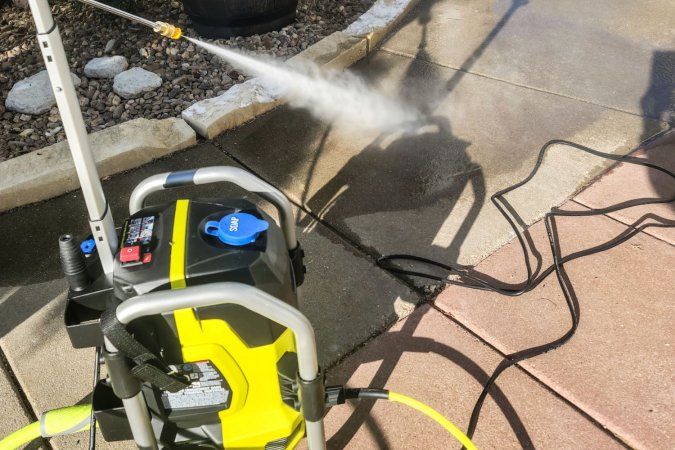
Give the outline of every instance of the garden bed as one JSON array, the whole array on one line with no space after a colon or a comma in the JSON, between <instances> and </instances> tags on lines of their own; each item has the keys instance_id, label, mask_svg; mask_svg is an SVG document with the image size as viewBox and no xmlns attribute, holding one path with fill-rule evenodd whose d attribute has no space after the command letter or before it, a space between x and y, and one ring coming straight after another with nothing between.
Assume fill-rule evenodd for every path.
<instances>
[{"instance_id":1,"label":"garden bed","mask_svg":"<svg viewBox=\"0 0 675 450\"><path fill-rule=\"evenodd\" d=\"M156 118L179 117L182 111L197 101L215 96L247 78L216 57L198 50L186 41L172 41L153 33L148 29L73 1L55 3L52 9L62 36L72 70L82 81L77 89L88 131L94 132L134 118ZM4 103L14 83L45 69L36 41L31 14L6 4L0 7L0 161L41 148L65 139L57 107L42 115L27 115L6 110ZM297 21L279 31L243 38L209 41L250 52L271 55L284 60L336 31L344 29L372 5L373 0L299 0ZM135 99L126 100L113 93L113 79L88 79L82 70L88 61L106 54L126 56L130 67L140 67L160 75L163 82L158 89ZM181 26L187 35L196 36L179 2L151 0L143 3L136 13L151 20L161 20Z\"/></svg>"}]
</instances>

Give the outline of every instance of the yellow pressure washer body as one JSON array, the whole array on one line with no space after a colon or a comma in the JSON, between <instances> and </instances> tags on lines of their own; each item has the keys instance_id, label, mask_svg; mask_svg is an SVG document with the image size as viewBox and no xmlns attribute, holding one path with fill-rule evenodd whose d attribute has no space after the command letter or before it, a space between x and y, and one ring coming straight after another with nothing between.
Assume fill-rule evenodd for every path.
<instances>
[{"instance_id":1,"label":"yellow pressure washer body","mask_svg":"<svg viewBox=\"0 0 675 450\"><path fill-rule=\"evenodd\" d=\"M94 242L86 239L78 249L73 243L61 245L61 257L71 288L66 311L66 327L75 348L104 346L104 336L112 341L119 352L116 357L103 353L109 372L114 374L120 364L132 367L131 372L142 380L142 390L160 448L208 448L277 450L294 448L303 437L305 424L300 410L296 380L298 370L294 336L290 330L241 306L231 304L179 310L173 313L136 319L125 328L123 339L101 319L101 313L136 295L222 281L234 281L252 285L293 306L297 306L297 288L305 278L301 247L289 250L282 231L272 218L254 204L244 199L221 200L182 200L144 208L129 217L124 223L112 278L101 273ZM99 428L107 441L133 439L120 397L124 398L124 387L101 379L94 390L92 403ZM167 377L185 383L178 387L163 384ZM166 372L158 379L147 371ZM139 357L137 343L147 353ZM77 265L78 258L83 258L84 264Z\"/></svg>"}]
</instances>

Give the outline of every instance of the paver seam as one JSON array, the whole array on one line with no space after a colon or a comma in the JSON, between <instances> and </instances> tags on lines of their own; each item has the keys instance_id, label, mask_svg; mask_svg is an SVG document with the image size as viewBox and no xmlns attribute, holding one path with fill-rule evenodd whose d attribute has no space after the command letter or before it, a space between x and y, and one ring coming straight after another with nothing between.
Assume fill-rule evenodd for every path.
<instances>
[{"instance_id":1,"label":"paver seam","mask_svg":"<svg viewBox=\"0 0 675 450\"><path fill-rule=\"evenodd\" d=\"M39 419L36 414L23 390L5 353L0 345L0 363L5 370L8 376L10 384L21 405L22 410L28 417L31 422L35 422ZM43 446L48 449L52 450L53 448L47 439L39 438Z\"/></svg>"},{"instance_id":2,"label":"paver seam","mask_svg":"<svg viewBox=\"0 0 675 450\"><path fill-rule=\"evenodd\" d=\"M644 229L638 233L646 237L656 240L665 244L672 247L675 247L672 243L660 238L660 237L647 233ZM627 224L607 214L603 214L602 216L607 218L620 225L626 228L636 229L636 227L631 224ZM594 209L593 207L585 204L575 198L567 200L588 209Z\"/></svg>"},{"instance_id":3,"label":"paver seam","mask_svg":"<svg viewBox=\"0 0 675 450\"><path fill-rule=\"evenodd\" d=\"M623 439L620 433L613 431L610 427L605 425L588 412L548 384L527 367L518 363L513 365L565 403L573 408L615 440L620 444L626 448L634 448L630 443ZM447 312L436 306L433 299L430 306L442 314L449 320L456 324L493 350L506 358L506 354L493 345L471 329L468 325L453 317L451 313ZM668 244L669 246L674 247L671 243L663 241L641 230L640 234L644 235L647 239L651 239ZM606 214L601 215L625 227L635 229L634 227L619 221ZM572 202L583 207L591 208L581 203L575 199L571 199L567 202ZM653 137L648 139L650 141ZM595 179L600 178L601 175ZM493 254L498 251L497 249Z\"/></svg>"},{"instance_id":4,"label":"paver seam","mask_svg":"<svg viewBox=\"0 0 675 450\"><path fill-rule=\"evenodd\" d=\"M627 449L634 449L617 434L600 422L593 416L560 393L519 363L517 363L510 368L514 368L528 377L565 404L570 407L619 444ZM436 306L433 300L429 305L435 310L442 314L447 320L455 324L492 350L505 359L507 354L505 354L470 328L447 312Z\"/></svg>"},{"instance_id":5,"label":"paver seam","mask_svg":"<svg viewBox=\"0 0 675 450\"><path fill-rule=\"evenodd\" d=\"M448 69L454 70L468 74L518 87L542 93L549 94L568 99L577 101L610 110L631 115L637 117L649 119L654 121L660 123L662 127L667 127L668 123L657 118L640 114L603 104L565 94L547 90L524 84L519 83L512 81L495 77L478 72L462 69L463 68L424 59L419 59L414 55L407 54L407 53L381 47L376 51L381 51L385 53L410 59L417 59L426 63Z\"/></svg>"},{"instance_id":6,"label":"paver seam","mask_svg":"<svg viewBox=\"0 0 675 450\"><path fill-rule=\"evenodd\" d=\"M416 305L414 310L411 313L404 317L400 317L385 325L384 328L378 331L374 331L362 342L333 362L322 369L326 372L326 373L343 363L352 356L388 331L398 323L405 320L413 314L419 309L427 305L432 306L432 302L424 299Z\"/></svg>"}]
</instances>

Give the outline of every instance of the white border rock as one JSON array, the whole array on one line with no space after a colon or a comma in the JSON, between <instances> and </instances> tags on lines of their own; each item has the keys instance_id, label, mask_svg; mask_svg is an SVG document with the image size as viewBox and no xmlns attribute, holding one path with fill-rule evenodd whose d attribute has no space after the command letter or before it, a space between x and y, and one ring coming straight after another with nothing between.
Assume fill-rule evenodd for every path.
<instances>
[{"instance_id":1,"label":"white border rock","mask_svg":"<svg viewBox=\"0 0 675 450\"><path fill-rule=\"evenodd\" d=\"M413 7L415 2L408 0L377 0L370 9L343 31L350 36L369 36L370 40L376 33L379 37L378 41L388 33L393 26L397 24L399 19L404 15Z\"/></svg>"},{"instance_id":2,"label":"white border rock","mask_svg":"<svg viewBox=\"0 0 675 450\"><path fill-rule=\"evenodd\" d=\"M280 103L279 96L261 84L258 80L254 78L243 83L235 85L222 95L195 103L182 113L182 118L202 137L211 138L216 136L225 130L234 128L275 107Z\"/></svg>"},{"instance_id":3,"label":"white border rock","mask_svg":"<svg viewBox=\"0 0 675 450\"><path fill-rule=\"evenodd\" d=\"M179 118L152 120L139 118L109 128L90 135L90 145L101 177L107 176L138 167L155 159L196 144L195 131ZM4 162L0 166L0 211L4 211L23 205L50 198L80 188L67 141L65 140L56 144Z\"/></svg>"}]
</instances>

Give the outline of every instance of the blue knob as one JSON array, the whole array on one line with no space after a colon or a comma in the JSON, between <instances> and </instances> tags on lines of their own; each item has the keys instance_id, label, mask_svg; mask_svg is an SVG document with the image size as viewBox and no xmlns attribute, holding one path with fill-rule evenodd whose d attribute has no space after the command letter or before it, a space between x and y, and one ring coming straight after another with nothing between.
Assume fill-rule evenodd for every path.
<instances>
[{"instance_id":1,"label":"blue knob","mask_svg":"<svg viewBox=\"0 0 675 450\"><path fill-rule=\"evenodd\" d=\"M89 239L84 241L79 245L81 249L84 254L92 254L96 247L95 239Z\"/></svg>"},{"instance_id":2,"label":"blue knob","mask_svg":"<svg viewBox=\"0 0 675 450\"><path fill-rule=\"evenodd\" d=\"M250 214L240 212L227 215L219 221L208 221L205 226L205 233L212 236L218 237L221 242L235 246L241 246L249 244L255 241L261 232L266 231L269 227L269 223Z\"/></svg>"}]
</instances>

